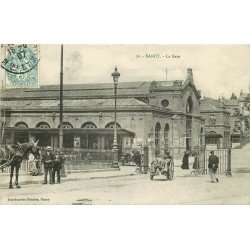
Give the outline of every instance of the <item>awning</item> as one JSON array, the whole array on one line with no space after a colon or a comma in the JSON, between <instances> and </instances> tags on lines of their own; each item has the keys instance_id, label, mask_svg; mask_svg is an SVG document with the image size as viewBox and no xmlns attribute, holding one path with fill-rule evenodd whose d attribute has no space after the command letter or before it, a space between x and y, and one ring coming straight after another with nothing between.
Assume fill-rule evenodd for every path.
<instances>
[{"instance_id":1,"label":"awning","mask_svg":"<svg viewBox=\"0 0 250 250\"><path fill-rule=\"evenodd\" d=\"M210 132L206 134L205 135L206 138L210 137L217 138L222 138L222 135L218 134L215 132Z\"/></svg>"},{"instance_id":2,"label":"awning","mask_svg":"<svg viewBox=\"0 0 250 250\"><path fill-rule=\"evenodd\" d=\"M89 129L83 128L66 128L68 129L63 129L63 133L66 134L89 135L89 134L96 135L113 135L114 133L114 129L112 128L93 128ZM23 133L42 134L46 133L47 134L59 134L59 128L20 128L12 127L8 127L4 130L7 132L14 132L19 133L17 132ZM135 137L135 133L131 131L121 128L117 128L117 135L129 136L130 137Z\"/></svg>"}]
</instances>

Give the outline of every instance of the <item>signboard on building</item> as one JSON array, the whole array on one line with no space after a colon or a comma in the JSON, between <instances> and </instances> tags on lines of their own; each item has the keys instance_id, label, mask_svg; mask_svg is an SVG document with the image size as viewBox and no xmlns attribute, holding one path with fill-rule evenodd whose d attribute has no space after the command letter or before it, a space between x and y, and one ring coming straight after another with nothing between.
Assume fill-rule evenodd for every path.
<instances>
[{"instance_id":1,"label":"signboard on building","mask_svg":"<svg viewBox=\"0 0 250 250\"><path fill-rule=\"evenodd\" d=\"M74 140L74 147L80 147L80 137L75 137Z\"/></svg>"}]
</instances>

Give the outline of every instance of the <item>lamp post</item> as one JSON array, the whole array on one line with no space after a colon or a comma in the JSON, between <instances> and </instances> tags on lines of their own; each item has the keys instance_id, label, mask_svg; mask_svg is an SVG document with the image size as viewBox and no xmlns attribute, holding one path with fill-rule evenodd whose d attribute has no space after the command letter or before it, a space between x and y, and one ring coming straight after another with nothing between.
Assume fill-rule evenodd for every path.
<instances>
[{"instance_id":1,"label":"lamp post","mask_svg":"<svg viewBox=\"0 0 250 250\"><path fill-rule=\"evenodd\" d=\"M60 154L63 155L63 45L61 45L61 51L60 74L60 108L60 120L59 137L59 146ZM61 177L66 177L64 163L62 164Z\"/></svg>"},{"instance_id":2,"label":"lamp post","mask_svg":"<svg viewBox=\"0 0 250 250\"><path fill-rule=\"evenodd\" d=\"M113 160L112 167L117 168L119 168L118 159L118 151L117 134L117 125L116 127L117 121L117 113L116 109L117 101L117 90L118 78L120 77L120 73L117 71L117 67L115 67L115 71L110 75L113 77L114 85L115 104L114 117L114 133L113 150L112 148L113 154Z\"/></svg>"}]
</instances>

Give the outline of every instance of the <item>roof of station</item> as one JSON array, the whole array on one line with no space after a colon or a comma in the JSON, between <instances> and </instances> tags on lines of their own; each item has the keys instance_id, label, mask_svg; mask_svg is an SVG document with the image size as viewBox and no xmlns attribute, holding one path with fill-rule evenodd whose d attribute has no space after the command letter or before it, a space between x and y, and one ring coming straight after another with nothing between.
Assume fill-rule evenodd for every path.
<instances>
[{"instance_id":1,"label":"roof of station","mask_svg":"<svg viewBox=\"0 0 250 250\"><path fill-rule=\"evenodd\" d=\"M65 99L79 99L86 98L84 99L114 98L114 83L94 83L92 84L64 84L63 94ZM37 89L19 89L21 88L3 90L1 96L2 100L18 100L24 99L35 100L40 99L44 100L55 99L59 99L60 92L59 85L42 85ZM118 84L117 92L117 96L122 98L133 97L148 97L150 88L152 82L142 82L126 82ZM176 81L157 81L157 84L164 86L164 90L172 90L177 88L172 87ZM180 88L184 88L187 84L183 84ZM181 83L184 81L177 81Z\"/></svg>"}]
</instances>

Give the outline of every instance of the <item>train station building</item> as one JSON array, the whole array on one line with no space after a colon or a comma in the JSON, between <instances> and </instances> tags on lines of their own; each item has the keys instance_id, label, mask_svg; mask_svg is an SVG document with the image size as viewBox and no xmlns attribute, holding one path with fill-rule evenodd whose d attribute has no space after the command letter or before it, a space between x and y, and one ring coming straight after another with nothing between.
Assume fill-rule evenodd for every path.
<instances>
[{"instance_id":1,"label":"train station building","mask_svg":"<svg viewBox=\"0 0 250 250\"><path fill-rule=\"evenodd\" d=\"M168 150L177 158L182 158L185 150L198 150L205 145L205 121L200 111L200 92L196 88L194 83L192 69L187 69L186 79L169 81L135 82L122 82L118 84L117 101L117 119L119 156L128 151L135 149L143 150L147 147L155 157L161 155ZM94 83L92 84L64 84L64 99L63 103L64 111L64 139L63 144L65 151L82 152L108 152L112 149L114 128L114 83ZM1 96L1 113L3 124L2 135L6 144L10 144L32 140L39 140L39 145L43 147L51 145L55 151L58 147L59 121L59 85L44 85L37 89L13 89L3 90Z\"/></svg>"}]
</instances>

